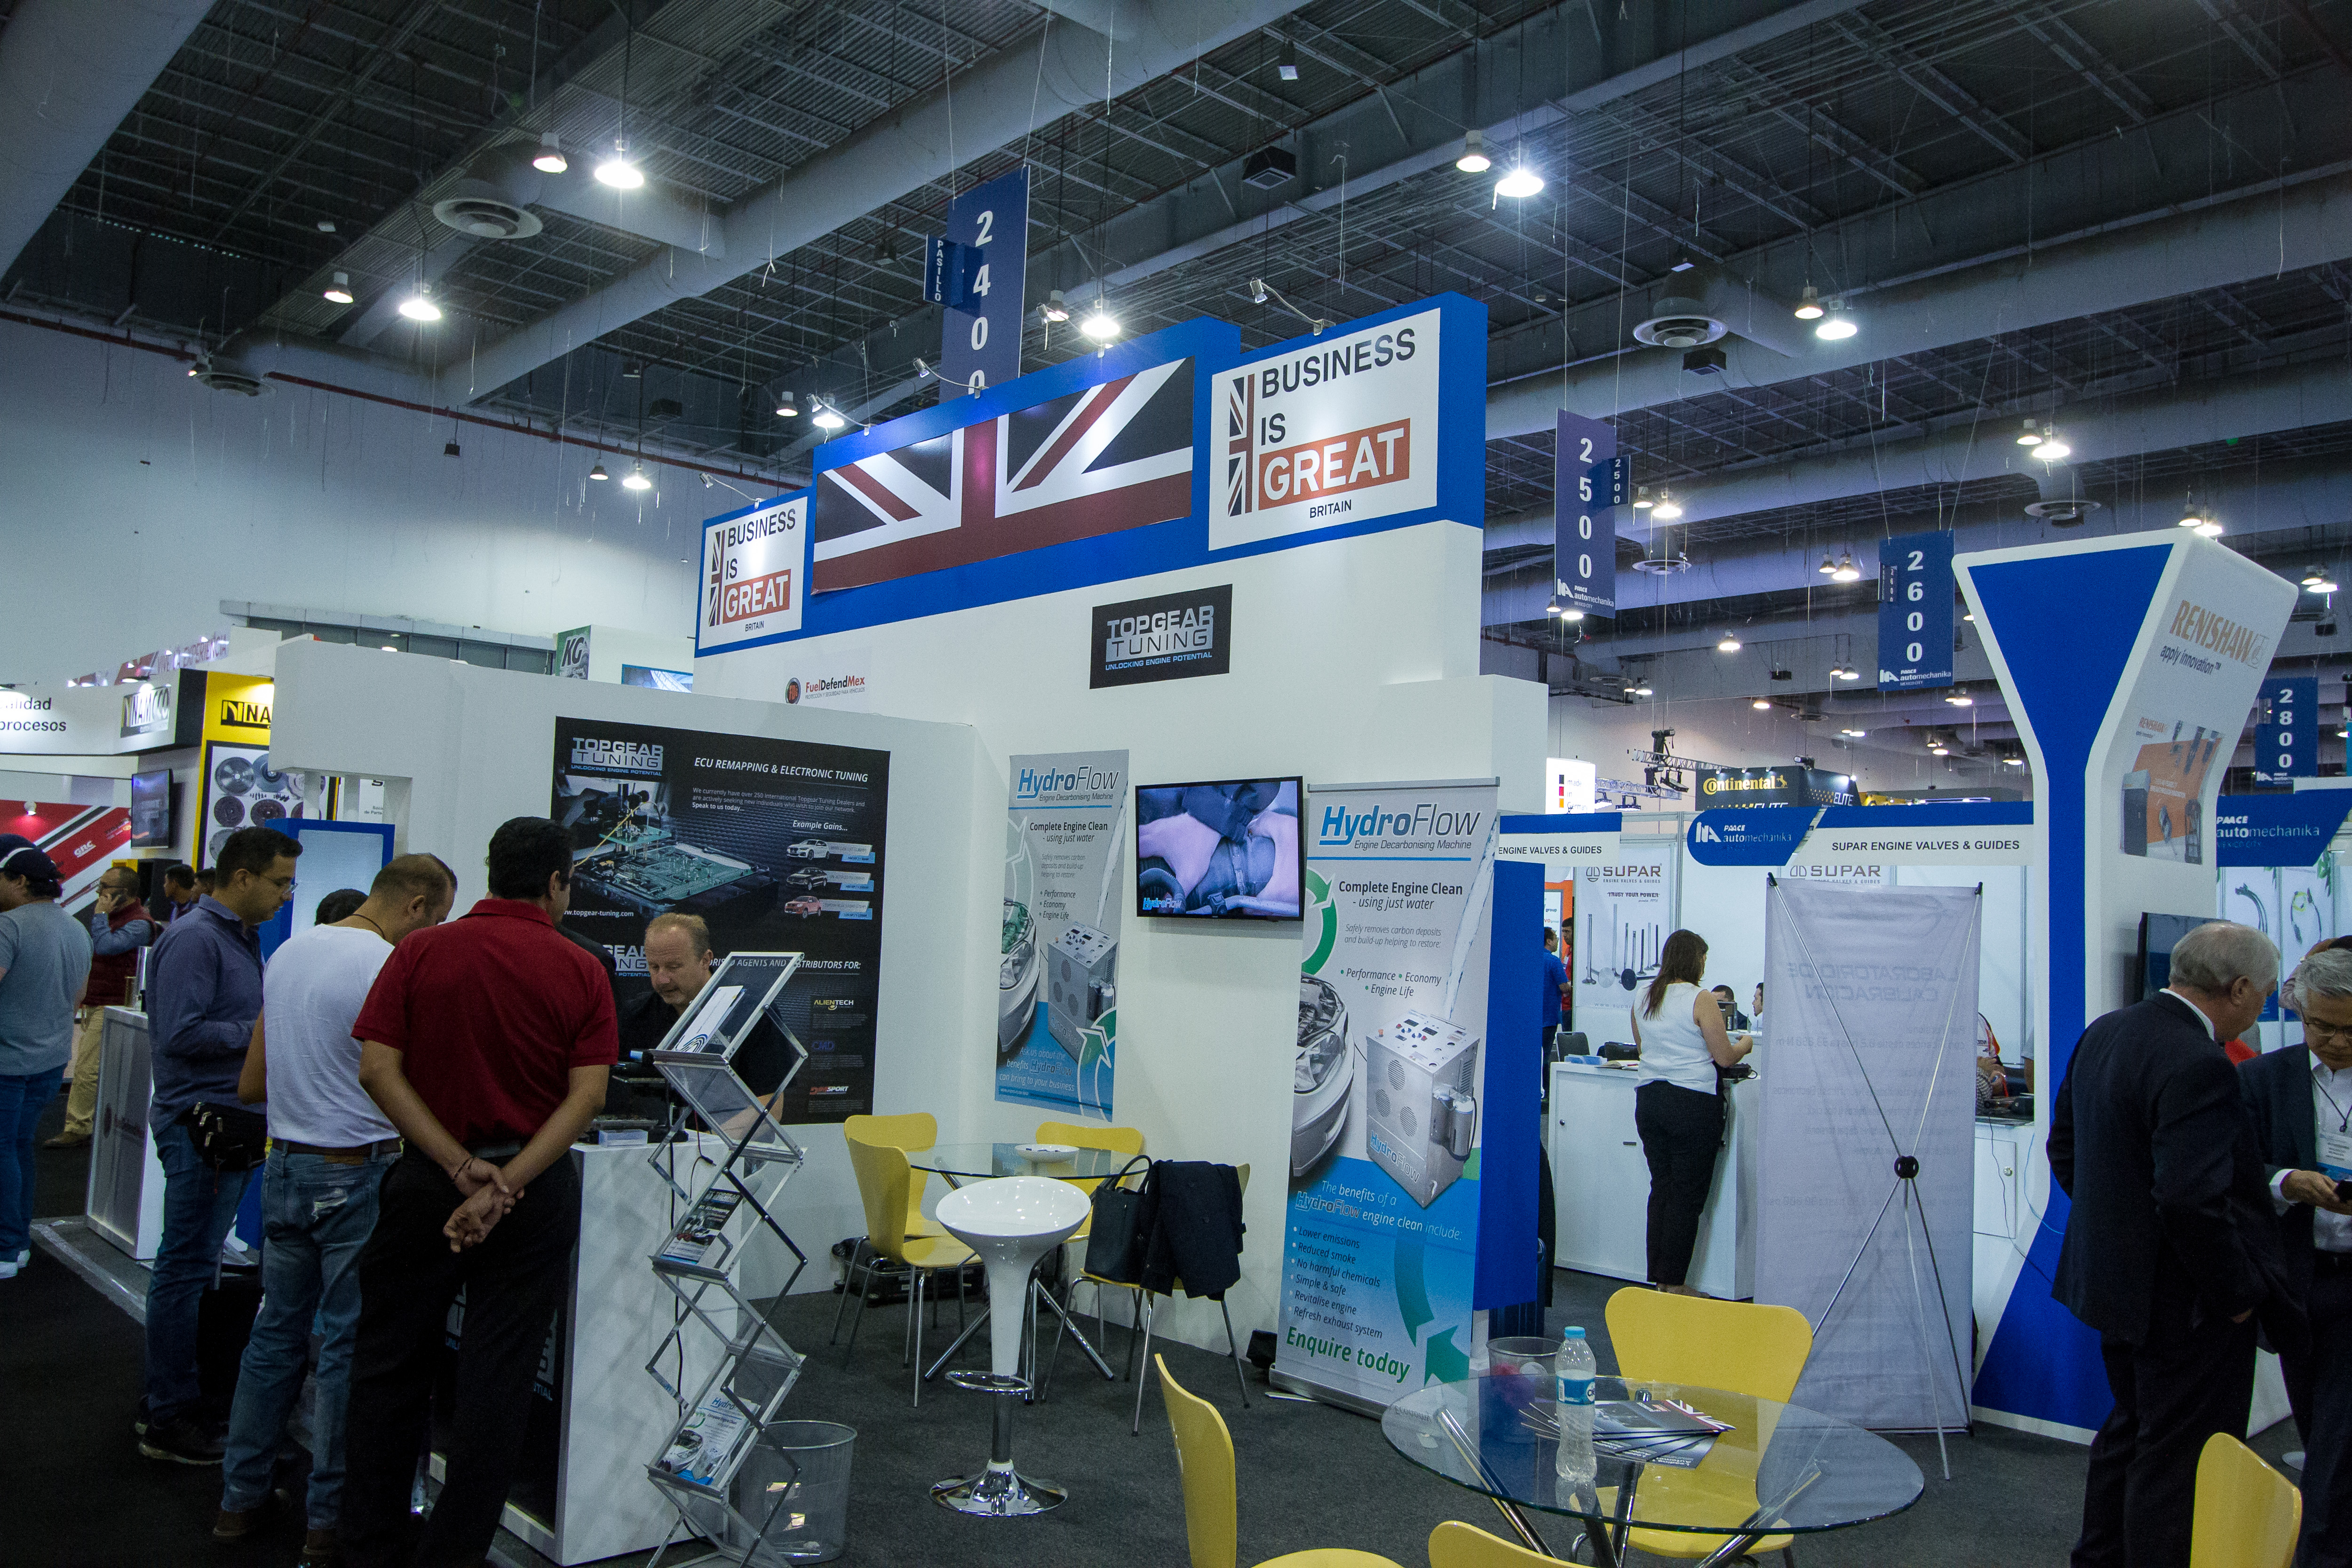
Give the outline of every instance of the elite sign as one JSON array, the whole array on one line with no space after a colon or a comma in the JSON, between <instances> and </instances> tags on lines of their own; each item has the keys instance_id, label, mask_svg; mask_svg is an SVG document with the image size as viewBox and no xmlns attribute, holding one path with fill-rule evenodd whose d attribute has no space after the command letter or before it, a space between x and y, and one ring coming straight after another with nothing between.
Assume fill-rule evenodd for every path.
<instances>
[{"instance_id":1,"label":"elite sign","mask_svg":"<svg viewBox=\"0 0 2352 1568\"><path fill-rule=\"evenodd\" d=\"M797 631L801 627L807 579L810 492L805 490L709 521L705 526L704 560L697 627L697 655L704 655Z\"/></svg>"}]
</instances>

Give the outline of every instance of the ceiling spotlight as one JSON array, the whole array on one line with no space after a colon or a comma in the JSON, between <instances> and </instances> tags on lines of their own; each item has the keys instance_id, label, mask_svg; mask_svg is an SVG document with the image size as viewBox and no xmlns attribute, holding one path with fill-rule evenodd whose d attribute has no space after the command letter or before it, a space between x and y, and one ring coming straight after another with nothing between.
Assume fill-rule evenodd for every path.
<instances>
[{"instance_id":1,"label":"ceiling spotlight","mask_svg":"<svg viewBox=\"0 0 2352 1568\"><path fill-rule=\"evenodd\" d=\"M588 476L590 479L597 481L604 481L609 479L610 475L600 460L592 468Z\"/></svg>"},{"instance_id":2,"label":"ceiling spotlight","mask_svg":"<svg viewBox=\"0 0 2352 1568\"><path fill-rule=\"evenodd\" d=\"M1831 574L1833 581L1843 584L1850 584L1860 580L1862 574L1853 562L1850 551L1843 553L1837 566Z\"/></svg>"},{"instance_id":3,"label":"ceiling spotlight","mask_svg":"<svg viewBox=\"0 0 2352 1568\"><path fill-rule=\"evenodd\" d=\"M1829 555L1825 553L1822 563L1818 569L1819 574L1825 576L1833 576L1838 567Z\"/></svg>"},{"instance_id":4,"label":"ceiling spotlight","mask_svg":"<svg viewBox=\"0 0 2352 1568\"><path fill-rule=\"evenodd\" d=\"M540 149L532 159L532 167L547 174L562 174L568 170L568 161L561 149L558 133L552 131L542 133Z\"/></svg>"},{"instance_id":5,"label":"ceiling spotlight","mask_svg":"<svg viewBox=\"0 0 2352 1568\"><path fill-rule=\"evenodd\" d=\"M631 472L621 480L623 488L635 491L643 491L652 488L652 481L645 473L642 463L634 464Z\"/></svg>"},{"instance_id":6,"label":"ceiling spotlight","mask_svg":"<svg viewBox=\"0 0 2352 1568\"><path fill-rule=\"evenodd\" d=\"M2033 455L2046 462L2060 461L2071 456L2071 447L2055 431L2053 426L2046 423L2042 426L2042 439L2033 449Z\"/></svg>"},{"instance_id":7,"label":"ceiling spotlight","mask_svg":"<svg viewBox=\"0 0 2352 1568\"><path fill-rule=\"evenodd\" d=\"M1794 308L1793 314L1798 320L1813 321L1822 318L1824 311L1814 285L1807 284L1804 289L1800 303Z\"/></svg>"},{"instance_id":8,"label":"ceiling spotlight","mask_svg":"<svg viewBox=\"0 0 2352 1568\"><path fill-rule=\"evenodd\" d=\"M1841 341L1856 335L1859 328L1846 312L1843 301L1832 300L1826 307L1828 312L1814 329L1817 338L1827 341Z\"/></svg>"},{"instance_id":9,"label":"ceiling spotlight","mask_svg":"<svg viewBox=\"0 0 2352 1568\"><path fill-rule=\"evenodd\" d=\"M1047 300L1039 307L1040 317L1044 321L1053 323L1066 322L1070 318L1070 312L1062 290L1056 289L1050 291Z\"/></svg>"},{"instance_id":10,"label":"ceiling spotlight","mask_svg":"<svg viewBox=\"0 0 2352 1568\"><path fill-rule=\"evenodd\" d=\"M1294 47L1286 40L1276 66L1278 79L1286 82L1298 80L1299 71Z\"/></svg>"},{"instance_id":11,"label":"ceiling spotlight","mask_svg":"<svg viewBox=\"0 0 2352 1568\"><path fill-rule=\"evenodd\" d=\"M1670 490L1662 487L1653 512L1654 520L1664 521L1674 521L1683 516L1683 509L1672 499Z\"/></svg>"},{"instance_id":12,"label":"ceiling spotlight","mask_svg":"<svg viewBox=\"0 0 2352 1568\"><path fill-rule=\"evenodd\" d=\"M801 411L793 392L788 388L780 393L775 408L776 416L789 418L799 416Z\"/></svg>"},{"instance_id":13,"label":"ceiling spotlight","mask_svg":"<svg viewBox=\"0 0 2352 1568\"><path fill-rule=\"evenodd\" d=\"M1976 618L1972 610L1962 610L1961 620L1965 623L1973 624Z\"/></svg>"},{"instance_id":14,"label":"ceiling spotlight","mask_svg":"<svg viewBox=\"0 0 2352 1568\"><path fill-rule=\"evenodd\" d=\"M1949 705L1964 708L1974 706L1973 698L1963 692L1958 692L1948 696L1945 700Z\"/></svg>"},{"instance_id":15,"label":"ceiling spotlight","mask_svg":"<svg viewBox=\"0 0 2352 1568\"><path fill-rule=\"evenodd\" d=\"M1465 133L1462 153L1454 163L1459 171L1470 174L1483 174L1492 167L1492 161L1485 150L1483 131L1472 128Z\"/></svg>"},{"instance_id":16,"label":"ceiling spotlight","mask_svg":"<svg viewBox=\"0 0 2352 1568\"><path fill-rule=\"evenodd\" d=\"M334 220L327 218L316 219L315 227L319 233L332 234L337 232L337 226Z\"/></svg>"},{"instance_id":17,"label":"ceiling spotlight","mask_svg":"<svg viewBox=\"0 0 2352 1568\"><path fill-rule=\"evenodd\" d=\"M2196 533L2202 538L2212 539L2223 536L2225 528L2217 521L2209 518L2200 521L2195 529Z\"/></svg>"},{"instance_id":18,"label":"ceiling spotlight","mask_svg":"<svg viewBox=\"0 0 2352 1568\"><path fill-rule=\"evenodd\" d=\"M813 397L812 404L814 411L812 416L812 423L818 428L829 431L844 428L848 421L826 401Z\"/></svg>"},{"instance_id":19,"label":"ceiling spotlight","mask_svg":"<svg viewBox=\"0 0 2352 1568\"><path fill-rule=\"evenodd\" d=\"M2303 586L2308 591L2325 595L2338 592L2338 585L2320 565L2314 565L2308 569L2301 580Z\"/></svg>"},{"instance_id":20,"label":"ceiling spotlight","mask_svg":"<svg viewBox=\"0 0 2352 1568\"><path fill-rule=\"evenodd\" d=\"M1741 650L1742 644L1735 633L1727 631L1717 643L1717 651L1723 653L1736 653Z\"/></svg>"},{"instance_id":21,"label":"ceiling spotlight","mask_svg":"<svg viewBox=\"0 0 2352 1568\"><path fill-rule=\"evenodd\" d=\"M1836 679L1851 681L1858 681L1861 678L1861 671L1857 668L1848 666L1832 672Z\"/></svg>"},{"instance_id":22,"label":"ceiling spotlight","mask_svg":"<svg viewBox=\"0 0 2352 1568\"><path fill-rule=\"evenodd\" d=\"M1858 728L1845 728L1841 731L1842 734L1847 737L1856 739L1866 738L1867 731Z\"/></svg>"},{"instance_id":23,"label":"ceiling spotlight","mask_svg":"<svg viewBox=\"0 0 2352 1568\"><path fill-rule=\"evenodd\" d=\"M1769 710L1773 705L1768 699L1759 698L1751 700L1750 708L1759 710Z\"/></svg>"},{"instance_id":24,"label":"ceiling spotlight","mask_svg":"<svg viewBox=\"0 0 2352 1568\"><path fill-rule=\"evenodd\" d=\"M2036 423L2030 417L2022 421L2022 428L2016 439L2016 445L2031 447L2040 445L2043 438Z\"/></svg>"},{"instance_id":25,"label":"ceiling spotlight","mask_svg":"<svg viewBox=\"0 0 2352 1568\"><path fill-rule=\"evenodd\" d=\"M595 180L608 186L619 190L634 190L644 186L645 177L641 170L627 157L626 142L616 140L613 155L597 164L593 172Z\"/></svg>"},{"instance_id":26,"label":"ceiling spotlight","mask_svg":"<svg viewBox=\"0 0 2352 1568\"><path fill-rule=\"evenodd\" d=\"M2021 756L2010 756L2003 759L2005 765L2021 768L2027 765L2026 759Z\"/></svg>"},{"instance_id":27,"label":"ceiling spotlight","mask_svg":"<svg viewBox=\"0 0 2352 1568\"><path fill-rule=\"evenodd\" d=\"M1538 194L1547 187L1545 179L1522 163L1497 180L1494 188L1496 196L1516 199L1528 199Z\"/></svg>"},{"instance_id":28,"label":"ceiling spotlight","mask_svg":"<svg viewBox=\"0 0 2352 1568\"><path fill-rule=\"evenodd\" d=\"M1929 746L1928 751L1930 755L1937 757L1947 757L1950 754L1948 747L1939 743Z\"/></svg>"},{"instance_id":29,"label":"ceiling spotlight","mask_svg":"<svg viewBox=\"0 0 2352 1568\"><path fill-rule=\"evenodd\" d=\"M1648 682L1643 681L1630 689L1632 695L1640 698L1648 698L1654 695L1654 689Z\"/></svg>"},{"instance_id":30,"label":"ceiling spotlight","mask_svg":"<svg viewBox=\"0 0 2352 1568\"><path fill-rule=\"evenodd\" d=\"M426 288L421 283L413 294L400 301L397 307L398 313L403 317L420 323L436 321L442 319L443 312L430 299Z\"/></svg>"},{"instance_id":31,"label":"ceiling spotlight","mask_svg":"<svg viewBox=\"0 0 2352 1568\"><path fill-rule=\"evenodd\" d=\"M348 274L341 271L336 271L329 287L323 290L323 298L328 301L341 305L347 305L354 302L354 297L350 289Z\"/></svg>"},{"instance_id":32,"label":"ceiling spotlight","mask_svg":"<svg viewBox=\"0 0 2352 1568\"><path fill-rule=\"evenodd\" d=\"M1119 335L1123 327L1117 317L1108 311L1106 302L1098 300L1092 313L1080 322L1079 329L1084 335L1099 343L1107 343Z\"/></svg>"},{"instance_id":33,"label":"ceiling spotlight","mask_svg":"<svg viewBox=\"0 0 2352 1568\"><path fill-rule=\"evenodd\" d=\"M1633 504L1636 510L1652 510L1656 502L1651 496L1647 486L1637 486L1637 493Z\"/></svg>"}]
</instances>

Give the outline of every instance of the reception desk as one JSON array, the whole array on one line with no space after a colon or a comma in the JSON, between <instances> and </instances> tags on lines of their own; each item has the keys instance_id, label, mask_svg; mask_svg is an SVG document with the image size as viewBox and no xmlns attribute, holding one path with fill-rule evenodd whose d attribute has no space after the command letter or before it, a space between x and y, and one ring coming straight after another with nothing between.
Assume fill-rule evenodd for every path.
<instances>
[{"instance_id":1,"label":"reception desk","mask_svg":"<svg viewBox=\"0 0 2352 1568\"><path fill-rule=\"evenodd\" d=\"M1555 1188L1557 1224L1556 1265L1637 1282L1646 1279L1646 1214L1651 1178L1634 1123L1634 1092L1640 1076L1624 1068L1561 1061L1552 1067L1548 1136ZM1717 1163L1709 1201L1700 1226L1688 1284L1710 1295L1728 1299L1752 1298L1754 1271L1755 1115L1742 1103L1754 1091L1752 1081L1729 1085L1727 1147Z\"/></svg>"}]
</instances>

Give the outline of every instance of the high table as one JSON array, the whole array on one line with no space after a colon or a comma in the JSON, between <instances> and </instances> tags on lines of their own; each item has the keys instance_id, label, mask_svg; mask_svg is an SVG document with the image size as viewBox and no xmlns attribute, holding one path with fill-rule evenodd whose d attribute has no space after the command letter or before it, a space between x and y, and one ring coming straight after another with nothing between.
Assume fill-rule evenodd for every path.
<instances>
[{"instance_id":1,"label":"high table","mask_svg":"<svg viewBox=\"0 0 2352 1568\"><path fill-rule=\"evenodd\" d=\"M911 1168L940 1173L951 1188L960 1188L964 1181L1033 1174L1061 1180L1107 1180L1116 1177L1135 1156L1113 1151L1080 1148L1061 1161L1033 1160L1018 1152L1019 1146L1009 1142L940 1143L926 1149L905 1152ZM1034 1313L1039 1302L1053 1311L1106 1380L1116 1381L1117 1375L1072 1320L1064 1304L1033 1279L1028 1310ZM965 1329L922 1374L928 1382L989 1319L995 1301ZM1038 1378L1033 1337L1024 1328L1023 1340L1030 1368L1032 1390L1024 1399L1034 1400Z\"/></svg>"},{"instance_id":2,"label":"high table","mask_svg":"<svg viewBox=\"0 0 2352 1568\"><path fill-rule=\"evenodd\" d=\"M1801 1407L1721 1390L1610 1377L1595 1380L1596 1410L1614 1402L1674 1399L1728 1425L1695 1462L1666 1448L1595 1440L1597 1478L1591 1487L1576 1490L1556 1472L1558 1441L1550 1433L1555 1405L1542 1382L1505 1375L1431 1384L1388 1407L1382 1431L1400 1454L1446 1479L1494 1499L1516 1529L1536 1544L1520 1508L1567 1516L1580 1522L1598 1563L1616 1568L1631 1529L1727 1536L1704 1566L1741 1557L1766 1535L1812 1533L1850 1527L1900 1512L1919 1498L1924 1481L1916 1463L1889 1442L1864 1428Z\"/></svg>"}]
</instances>

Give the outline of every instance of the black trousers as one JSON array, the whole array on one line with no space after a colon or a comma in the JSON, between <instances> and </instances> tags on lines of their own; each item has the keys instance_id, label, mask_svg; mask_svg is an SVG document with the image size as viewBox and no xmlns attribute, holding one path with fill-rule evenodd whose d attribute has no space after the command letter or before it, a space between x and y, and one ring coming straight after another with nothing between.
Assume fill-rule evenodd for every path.
<instances>
[{"instance_id":1,"label":"black trousers","mask_svg":"<svg viewBox=\"0 0 2352 1568\"><path fill-rule=\"evenodd\" d=\"M488 1551L522 1448L533 1379L554 1313L563 1298L580 1222L578 1176L569 1157L560 1159L529 1185L524 1196L479 1245L453 1254L441 1228L463 1197L434 1163L412 1152L396 1163L383 1183L375 1230L359 1261L362 1310L351 1372L340 1534L348 1568L436 1567L478 1563ZM408 1510L417 1459L425 1444L432 1384L450 1307L461 1286L467 1298L457 1357L454 1431L446 1458L446 1479L420 1539Z\"/></svg>"},{"instance_id":2,"label":"black trousers","mask_svg":"<svg viewBox=\"0 0 2352 1568\"><path fill-rule=\"evenodd\" d=\"M2283 1370L2306 1456L2302 1480L2304 1516L2299 1568L2346 1568L2352 1563L2352 1256L2322 1254L2305 1301L2311 1331L2309 1352L2283 1361Z\"/></svg>"},{"instance_id":3,"label":"black trousers","mask_svg":"<svg viewBox=\"0 0 2352 1568\"><path fill-rule=\"evenodd\" d=\"M2158 1262L2158 1283L2147 1334L2137 1346L2103 1334L2101 1351L2116 1405L2092 1444L2084 1498L2083 1531L2069 1561L2078 1568L2188 1568L2196 1467L2206 1441L2218 1431L2242 1438L2250 1413L2256 1329L2252 1318L2241 1324L2197 1313L2194 1285L2167 1254Z\"/></svg>"},{"instance_id":4,"label":"black trousers","mask_svg":"<svg viewBox=\"0 0 2352 1568\"><path fill-rule=\"evenodd\" d=\"M1635 1092L1635 1121L1653 1181L1647 1212L1647 1277L1654 1285L1678 1286L1685 1283L1724 1132L1723 1099L1660 1080L1643 1084Z\"/></svg>"}]
</instances>

